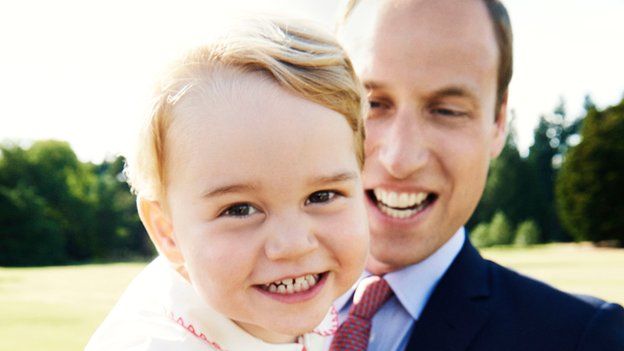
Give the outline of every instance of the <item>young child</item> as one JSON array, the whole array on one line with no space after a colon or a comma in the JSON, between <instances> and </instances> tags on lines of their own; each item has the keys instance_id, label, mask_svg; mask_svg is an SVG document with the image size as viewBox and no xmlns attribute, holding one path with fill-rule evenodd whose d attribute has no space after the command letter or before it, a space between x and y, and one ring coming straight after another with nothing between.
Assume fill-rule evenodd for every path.
<instances>
[{"instance_id":1,"label":"young child","mask_svg":"<svg viewBox=\"0 0 624 351\"><path fill-rule=\"evenodd\" d=\"M330 309L332 301L351 287L363 269L368 243L367 225L360 175L363 159L363 117L365 99L348 57L330 35L299 25L287 25L278 21L258 20L207 46L196 49L175 65L156 93L155 102L135 157L128 158L128 178L136 193L140 217L160 255L132 283L90 341L85 350L226 350L231 351L294 350L320 350L325 337L337 328L337 315Z\"/></svg>"}]
</instances>

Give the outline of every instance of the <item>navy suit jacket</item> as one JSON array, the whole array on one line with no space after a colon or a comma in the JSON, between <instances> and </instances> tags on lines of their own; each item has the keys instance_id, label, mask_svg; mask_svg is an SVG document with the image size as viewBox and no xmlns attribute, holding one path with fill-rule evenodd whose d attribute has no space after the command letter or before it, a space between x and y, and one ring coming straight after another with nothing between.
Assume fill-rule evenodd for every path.
<instances>
[{"instance_id":1,"label":"navy suit jacket","mask_svg":"<svg viewBox=\"0 0 624 351\"><path fill-rule=\"evenodd\" d=\"M482 258L467 238L462 249L436 287L419 319L415 324L406 350L474 351L481 350L514 351L582 351L595 350L624 351L624 309L620 306L589 297L581 297L567 294L538 281L529 278Z\"/></svg>"}]
</instances>

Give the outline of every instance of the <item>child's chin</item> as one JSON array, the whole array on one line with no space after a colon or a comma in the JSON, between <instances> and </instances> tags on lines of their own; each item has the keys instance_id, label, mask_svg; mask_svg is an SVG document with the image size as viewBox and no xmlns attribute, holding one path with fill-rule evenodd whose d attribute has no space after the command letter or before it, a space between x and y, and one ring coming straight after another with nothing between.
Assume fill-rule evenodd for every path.
<instances>
[{"instance_id":1,"label":"child's chin","mask_svg":"<svg viewBox=\"0 0 624 351\"><path fill-rule=\"evenodd\" d=\"M318 324L310 324L293 326L291 322L289 326L284 326L284 328L278 328L280 329L274 328L277 333L290 336L294 339L300 336L311 332L315 329Z\"/></svg>"},{"instance_id":2,"label":"child's chin","mask_svg":"<svg viewBox=\"0 0 624 351\"><path fill-rule=\"evenodd\" d=\"M325 314L320 315L322 316L307 316L303 315L290 317L285 317L275 321L271 325L272 330L280 334L295 336L295 337L300 336L304 334L312 332L316 327L320 325L324 318Z\"/></svg>"}]
</instances>

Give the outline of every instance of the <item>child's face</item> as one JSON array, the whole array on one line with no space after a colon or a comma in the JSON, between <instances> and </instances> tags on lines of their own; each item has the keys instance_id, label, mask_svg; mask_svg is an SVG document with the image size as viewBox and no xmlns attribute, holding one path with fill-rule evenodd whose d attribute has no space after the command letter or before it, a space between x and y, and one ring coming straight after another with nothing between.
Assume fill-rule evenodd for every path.
<instances>
[{"instance_id":1,"label":"child's face","mask_svg":"<svg viewBox=\"0 0 624 351\"><path fill-rule=\"evenodd\" d=\"M256 77L237 77L237 82L224 84L218 97L209 99L191 95L175 108L179 119L174 120L167 138L167 199L174 243L184 260L190 281L205 301L215 309L233 320L249 332L267 341L283 342L312 329L323 319L334 299L351 287L362 271L368 246L367 219L363 203L359 168L354 151L352 132L343 116L329 109L293 95L274 84Z\"/></svg>"}]
</instances>

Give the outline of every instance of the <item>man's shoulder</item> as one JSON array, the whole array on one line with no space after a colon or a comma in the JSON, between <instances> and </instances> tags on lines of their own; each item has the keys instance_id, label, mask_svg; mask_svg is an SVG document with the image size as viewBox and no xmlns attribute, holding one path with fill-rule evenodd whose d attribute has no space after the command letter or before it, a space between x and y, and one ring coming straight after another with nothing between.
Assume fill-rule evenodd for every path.
<instances>
[{"instance_id":1,"label":"man's shoulder","mask_svg":"<svg viewBox=\"0 0 624 351\"><path fill-rule=\"evenodd\" d=\"M620 305L608 303L596 298L570 294L559 290L545 283L526 276L483 258L467 240L461 251L449 268L441 278L414 327L408 350L441 348L463 350L575 350L579 351L602 350L624 350L624 311ZM439 348L441 342L446 345Z\"/></svg>"},{"instance_id":2,"label":"man's shoulder","mask_svg":"<svg viewBox=\"0 0 624 351\"><path fill-rule=\"evenodd\" d=\"M559 337L566 341L574 341L578 348L582 350L614 350L624 346L624 310L620 305L607 302L593 296L573 294L562 291L541 281L526 276L508 268L486 260L490 272L491 282L491 294L489 307L492 312L491 324L499 326L509 325L524 328L523 332L528 334L548 336L555 338Z\"/></svg>"},{"instance_id":3,"label":"man's shoulder","mask_svg":"<svg viewBox=\"0 0 624 351\"><path fill-rule=\"evenodd\" d=\"M527 303L535 308L545 309L546 311L554 309L561 308L577 310L582 313L591 313L608 303L593 296L577 294L572 294L558 289L544 282L520 273L514 270L489 260L485 260L490 272L490 285L493 298L512 301L515 305Z\"/></svg>"}]
</instances>

